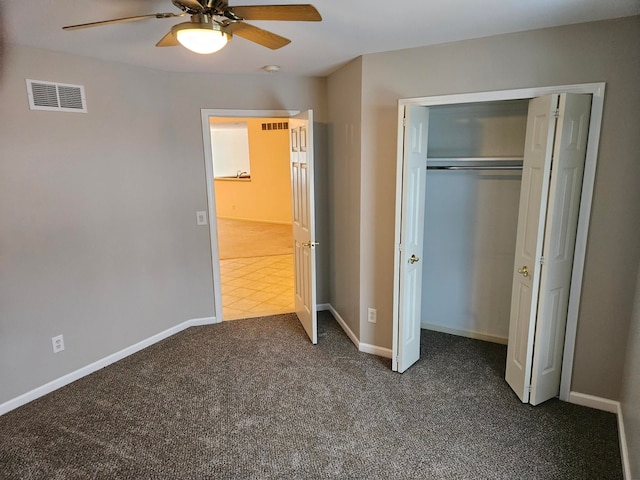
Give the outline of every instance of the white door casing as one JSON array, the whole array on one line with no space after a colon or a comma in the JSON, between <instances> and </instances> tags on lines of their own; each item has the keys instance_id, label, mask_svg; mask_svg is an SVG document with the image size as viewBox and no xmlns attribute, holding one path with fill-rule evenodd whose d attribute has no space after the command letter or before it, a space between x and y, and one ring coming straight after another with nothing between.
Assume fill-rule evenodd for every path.
<instances>
[{"instance_id":1,"label":"white door casing","mask_svg":"<svg viewBox=\"0 0 640 480\"><path fill-rule=\"evenodd\" d=\"M399 316L400 320L397 342L397 371L402 373L420 358L420 340L422 277L424 230L424 222L429 113L428 107L416 106L407 106L405 113L403 179L401 229L399 251Z\"/></svg>"},{"instance_id":2,"label":"white door casing","mask_svg":"<svg viewBox=\"0 0 640 480\"><path fill-rule=\"evenodd\" d=\"M559 392L565 332L581 193L591 106L591 95L563 94L560 99L554 146L543 254L544 261L541 274L538 313L536 321L530 403L536 405L557 396Z\"/></svg>"},{"instance_id":3,"label":"white door casing","mask_svg":"<svg viewBox=\"0 0 640 480\"><path fill-rule=\"evenodd\" d=\"M542 253L546 212L555 128L554 112L558 105L558 95L550 95L530 100L529 105L525 144L515 255L506 368L505 378L514 391L523 402L529 402L530 385L537 304L540 281L540 261Z\"/></svg>"},{"instance_id":4,"label":"white door casing","mask_svg":"<svg viewBox=\"0 0 640 480\"><path fill-rule=\"evenodd\" d=\"M319 244L315 240L315 226L313 142L313 112L309 110L289 118L292 202L293 210L293 229L295 282L295 310L299 320L313 344L317 344L316 265L315 250Z\"/></svg>"}]
</instances>

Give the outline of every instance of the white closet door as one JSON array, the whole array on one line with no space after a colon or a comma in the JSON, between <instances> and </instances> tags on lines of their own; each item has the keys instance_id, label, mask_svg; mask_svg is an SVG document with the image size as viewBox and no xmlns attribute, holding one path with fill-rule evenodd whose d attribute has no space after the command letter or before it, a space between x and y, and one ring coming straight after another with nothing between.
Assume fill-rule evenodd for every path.
<instances>
[{"instance_id":1,"label":"white closet door","mask_svg":"<svg viewBox=\"0 0 640 480\"><path fill-rule=\"evenodd\" d=\"M312 111L308 110L289 119L290 138L291 186L292 190L294 257L295 311L302 325L313 344L317 344L317 309L316 300L315 249L318 244L315 240L315 228L313 142L313 120Z\"/></svg>"},{"instance_id":2,"label":"white closet door","mask_svg":"<svg viewBox=\"0 0 640 480\"><path fill-rule=\"evenodd\" d=\"M397 363L399 372L404 372L420 358L420 339L423 243L427 153L429 109L421 106L410 106L405 113L403 180L401 238L400 267L398 356Z\"/></svg>"},{"instance_id":3,"label":"white closet door","mask_svg":"<svg viewBox=\"0 0 640 480\"><path fill-rule=\"evenodd\" d=\"M506 371L506 380L514 391L523 402L529 401L532 360L538 294L540 282L540 261L542 254L546 208L546 201L548 195L555 126L555 118L553 114L558 104L558 94L532 99L529 104L521 189L513 280Z\"/></svg>"},{"instance_id":4,"label":"white closet door","mask_svg":"<svg viewBox=\"0 0 640 480\"><path fill-rule=\"evenodd\" d=\"M591 95L561 94L554 149L544 245L542 270L535 335L530 403L536 405L557 396L559 391L568 304L581 193L591 105Z\"/></svg>"}]
</instances>

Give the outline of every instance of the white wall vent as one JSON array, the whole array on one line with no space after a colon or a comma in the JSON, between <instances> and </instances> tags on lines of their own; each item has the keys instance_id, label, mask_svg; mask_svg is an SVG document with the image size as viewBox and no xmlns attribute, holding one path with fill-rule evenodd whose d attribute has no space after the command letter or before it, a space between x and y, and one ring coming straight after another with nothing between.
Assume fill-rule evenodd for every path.
<instances>
[{"instance_id":1,"label":"white wall vent","mask_svg":"<svg viewBox=\"0 0 640 480\"><path fill-rule=\"evenodd\" d=\"M83 86L26 79L30 110L42 110L87 113L85 93Z\"/></svg>"}]
</instances>

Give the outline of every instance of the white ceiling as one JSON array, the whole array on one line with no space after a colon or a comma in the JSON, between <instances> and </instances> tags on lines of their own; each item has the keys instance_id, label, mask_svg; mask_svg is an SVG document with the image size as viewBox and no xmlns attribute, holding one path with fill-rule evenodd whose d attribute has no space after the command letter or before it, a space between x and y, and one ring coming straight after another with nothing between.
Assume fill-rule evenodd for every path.
<instances>
[{"instance_id":1,"label":"white ceiling","mask_svg":"<svg viewBox=\"0 0 640 480\"><path fill-rule=\"evenodd\" d=\"M156 48L155 43L175 24L186 20L181 18L156 19L64 32L61 26L159 12L180 12L169 0L1 0L3 4L6 38L9 42L171 71L223 73L257 73L264 64L279 64L285 74L324 76L359 55L448 42L499 34L640 14L640 0L318 0L310 0L324 17L322 22L250 22L291 39L293 43L275 52L235 36L221 52L203 56L189 52L181 47ZM308 0L229 0L230 5L255 5L303 3Z\"/></svg>"}]
</instances>

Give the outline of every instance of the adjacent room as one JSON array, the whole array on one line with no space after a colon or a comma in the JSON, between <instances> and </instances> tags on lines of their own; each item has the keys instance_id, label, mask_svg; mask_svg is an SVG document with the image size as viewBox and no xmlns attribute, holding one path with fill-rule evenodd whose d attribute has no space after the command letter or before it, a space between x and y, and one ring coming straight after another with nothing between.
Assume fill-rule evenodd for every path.
<instances>
[{"instance_id":1,"label":"adjacent room","mask_svg":"<svg viewBox=\"0 0 640 480\"><path fill-rule=\"evenodd\" d=\"M0 478L497 478L640 478L640 211L640 116L640 6L636 0L549 2L444 2L408 0L399 13L380 1L308 4L190 0L22 2L0 3L0 292ZM518 238L522 192L528 191L527 149L586 141L585 168L579 190L553 187L562 164L545 149L541 200L527 210L537 221L533 262L521 260ZM587 94L590 136L560 134L558 128L534 129L533 142L526 141L532 99ZM570 297L539 294L552 261L537 251L549 244L570 246L560 288L570 288ZM539 403L534 379L554 369L562 359L561 379ZM562 204L580 206L559 211L578 216L559 231L542 213ZM558 312L568 325L547 335L544 324ZM564 126L565 112L558 103L545 117ZM404 198L416 192L423 196L415 216ZM208 38L205 50L188 39L195 32ZM415 153L417 177L406 175ZM407 229L407 218L420 219L415 230ZM531 320L512 328L513 318ZM423 124L411 123L415 110Z\"/></svg>"},{"instance_id":2,"label":"adjacent room","mask_svg":"<svg viewBox=\"0 0 640 480\"><path fill-rule=\"evenodd\" d=\"M217 235L222 292L223 320L230 320L263 316L294 311L292 204L291 195L288 122L277 118L243 118L220 117L210 118Z\"/></svg>"}]
</instances>

